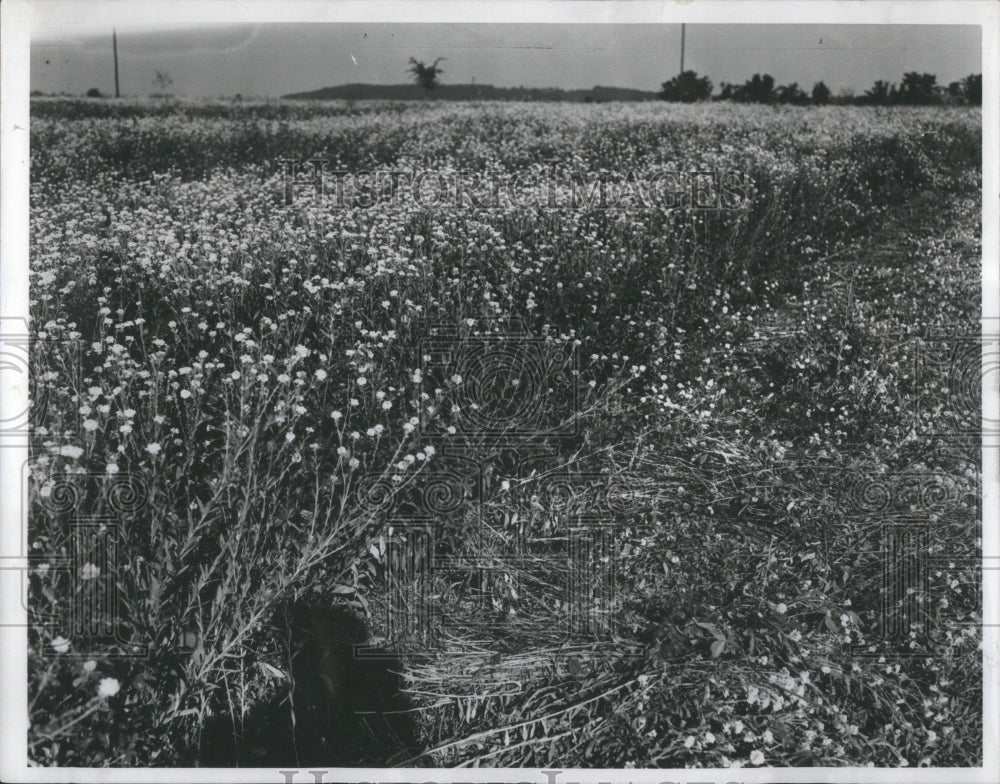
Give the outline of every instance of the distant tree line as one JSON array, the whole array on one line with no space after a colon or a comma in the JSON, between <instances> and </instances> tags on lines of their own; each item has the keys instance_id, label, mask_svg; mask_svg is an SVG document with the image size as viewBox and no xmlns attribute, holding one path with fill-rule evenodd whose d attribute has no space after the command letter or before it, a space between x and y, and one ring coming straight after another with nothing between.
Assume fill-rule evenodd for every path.
<instances>
[{"instance_id":1,"label":"distant tree line","mask_svg":"<svg viewBox=\"0 0 1000 784\"><path fill-rule=\"evenodd\" d=\"M982 102L982 74L971 74L944 87L938 84L934 74L907 71L898 85L879 80L860 97L847 92L834 96L824 82L818 81L808 93L796 83L777 85L770 74L755 74L743 84L721 83L719 93L714 95L712 81L706 76L699 76L695 71L687 70L664 83L659 94L663 100L685 102L717 100L751 103L804 105L845 104L868 105L936 105L943 104L980 106Z\"/></svg>"}]
</instances>

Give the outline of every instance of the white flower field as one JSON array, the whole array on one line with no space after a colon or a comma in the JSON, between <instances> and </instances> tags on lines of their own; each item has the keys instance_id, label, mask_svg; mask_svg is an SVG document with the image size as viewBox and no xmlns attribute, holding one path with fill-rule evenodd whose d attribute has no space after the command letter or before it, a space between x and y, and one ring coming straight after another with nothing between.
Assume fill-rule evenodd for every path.
<instances>
[{"instance_id":1,"label":"white flower field","mask_svg":"<svg viewBox=\"0 0 1000 784\"><path fill-rule=\"evenodd\" d=\"M979 390L979 380L981 117L974 108L776 107L709 103L205 102L33 99L31 134L31 363L35 434L31 457L30 758L40 766L371 764L567 767L962 766L981 764ZM352 611L369 629L372 646L393 651L397 746L384 739L381 708L345 752L302 703L288 618L329 606ZM356 173L424 171L427 198L397 197ZM324 159L327 194L297 183L287 204L284 160ZM488 177L518 197L485 204L440 191L463 178ZM691 172L716 172L730 191L704 205L686 203ZM599 518L583 582L567 555L572 530ZM428 613L432 645L399 631L400 606ZM643 198L649 182L669 182L676 202ZM603 207L585 194L603 180L614 194ZM470 345L482 349L475 363L453 362Z\"/></svg>"}]
</instances>

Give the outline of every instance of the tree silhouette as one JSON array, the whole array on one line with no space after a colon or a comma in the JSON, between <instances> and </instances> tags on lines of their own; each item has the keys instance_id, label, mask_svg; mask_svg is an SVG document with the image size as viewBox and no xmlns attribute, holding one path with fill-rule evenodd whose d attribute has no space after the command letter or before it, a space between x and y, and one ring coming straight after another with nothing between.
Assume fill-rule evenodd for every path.
<instances>
[{"instance_id":1,"label":"tree silhouette","mask_svg":"<svg viewBox=\"0 0 1000 784\"><path fill-rule=\"evenodd\" d=\"M410 65L408 72L413 76L414 82L428 91L438 86L438 75L444 71L438 67L438 63L446 59L442 57L437 58L434 63L428 66L412 57L409 59Z\"/></svg>"},{"instance_id":2,"label":"tree silhouette","mask_svg":"<svg viewBox=\"0 0 1000 784\"><path fill-rule=\"evenodd\" d=\"M898 96L899 103L914 105L930 104L939 102L938 88L936 84L936 75L927 73L906 72L900 85Z\"/></svg>"},{"instance_id":3,"label":"tree silhouette","mask_svg":"<svg viewBox=\"0 0 1000 784\"><path fill-rule=\"evenodd\" d=\"M775 101L777 96L774 90L775 85L773 77L768 74L763 75L756 74L742 85L735 85L723 83L720 98L724 100L733 100L746 103L771 103Z\"/></svg>"},{"instance_id":4,"label":"tree silhouette","mask_svg":"<svg viewBox=\"0 0 1000 784\"><path fill-rule=\"evenodd\" d=\"M772 76L768 74L762 76L755 73L751 80L746 83L745 87L747 91L748 100L752 102L771 103L774 99L774 80Z\"/></svg>"},{"instance_id":5,"label":"tree silhouette","mask_svg":"<svg viewBox=\"0 0 1000 784\"><path fill-rule=\"evenodd\" d=\"M875 105L887 105L895 96L895 87L882 80L877 80L870 89L865 92L862 101L865 103Z\"/></svg>"},{"instance_id":6,"label":"tree silhouette","mask_svg":"<svg viewBox=\"0 0 1000 784\"><path fill-rule=\"evenodd\" d=\"M709 98L712 91L712 81L707 77L699 77L695 71L688 70L663 83L660 95L665 100L671 101L692 102Z\"/></svg>"},{"instance_id":7,"label":"tree silhouette","mask_svg":"<svg viewBox=\"0 0 1000 784\"><path fill-rule=\"evenodd\" d=\"M964 96L970 105L980 106L982 103L982 74L970 74L962 80L963 90Z\"/></svg>"},{"instance_id":8,"label":"tree silhouette","mask_svg":"<svg viewBox=\"0 0 1000 784\"><path fill-rule=\"evenodd\" d=\"M763 75L756 74L742 85L736 85L724 82L721 85L720 100L730 100L747 103L773 103L778 97L775 91L775 83L773 77L768 74ZM790 85L794 90L799 92L797 85ZM788 93L790 98L793 93Z\"/></svg>"},{"instance_id":9,"label":"tree silhouette","mask_svg":"<svg viewBox=\"0 0 1000 784\"><path fill-rule=\"evenodd\" d=\"M828 103L832 93L822 80L818 82L815 83L812 89L811 95L813 104L824 105Z\"/></svg>"},{"instance_id":10,"label":"tree silhouette","mask_svg":"<svg viewBox=\"0 0 1000 784\"><path fill-rule=\"evenodd\" d=\"M797 83L792 83L788 85L778 87L776 93L777 99L779 103L784 103L800 105L808 104L810 100L809 96L805 92L799 88Z\"/></svg>"}]
</instances>

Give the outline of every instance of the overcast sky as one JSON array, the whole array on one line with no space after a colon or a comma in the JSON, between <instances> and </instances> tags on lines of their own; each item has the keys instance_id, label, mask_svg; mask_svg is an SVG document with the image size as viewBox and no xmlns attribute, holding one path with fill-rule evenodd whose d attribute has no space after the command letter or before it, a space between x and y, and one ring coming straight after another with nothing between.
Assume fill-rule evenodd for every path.
<instances>
[{"instance_id":1,"label":"overcast sky","mask_svg":"<svg viewBox=\"0 0 1000 784\"><path fill-rule=\"evenodd\" d=\"M421 24L264 24L206 26L145 32L119 30L118 47L122 95L146 95L153 91L155 71L166 71L174 81L169 91L181 96L276 96L350 82L396 84L408 81L407 62L411 56L428 61L444 56L442 82L587 89L599 84L653 90L679 70L681 25ZM861 93L877 79L897 82L905 71L931 72L942 85L982 70L980 30L977 26L881 25L688 25L686 31L685 67L710 76L717 88L722 81L742 82L755 73L769 73L780 83L797 82L807 90L821 78L836 92L845 88ZM93 87L114 94L111 28L99 37L54 25L32 37L31 88L49 93L65 92L80 94Z\"/></svg>"}]
</instances>

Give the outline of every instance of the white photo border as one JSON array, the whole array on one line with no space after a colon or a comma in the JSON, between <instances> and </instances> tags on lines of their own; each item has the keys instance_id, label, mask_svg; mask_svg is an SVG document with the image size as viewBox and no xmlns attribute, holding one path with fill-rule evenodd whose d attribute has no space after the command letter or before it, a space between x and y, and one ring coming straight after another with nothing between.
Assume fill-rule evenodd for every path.
<instances>
[{"instance_id":1,"label":"white photo border","mask_svg":"<svg viewBox=\"0 0 1000 784\"><path fill-rule=\"evenodd\" d=\"M979 25L982 31L983 217L982 314L984 338L1000 329L1000 44L1000 4L986 0L830 1L795 3L784 0L682 0L673 3L638 0L462 0L367 2L360 0L139 0L135 1L7 0L0 5L0 155L0 338L26 326L28 315L29 53L32 33L47 29L105 30L114 24L119 31L219 23L351 23L698 24L754 24ZM653 770L546 769L342 769L282 771L276 769L86 768L29 768L27 756L27 628L21 577L28 563L22 550L28 514L22 506L22 466L27 458L27 438L0 435L0 780L11 782L301 782L324 781L437 782L536 782L540 784L585 784L620 780L644 784L667 782L919 782L1000 782L1000 514L1000 450L986 443L982 451L983 495L983 768L796 768ZM27 381L4 375L0 384L0 422L28 407ZM983 375L984 418L1000 419L998 392ZM991 349L984 340L984 360Z\"/></svg>"}]
</instances>

